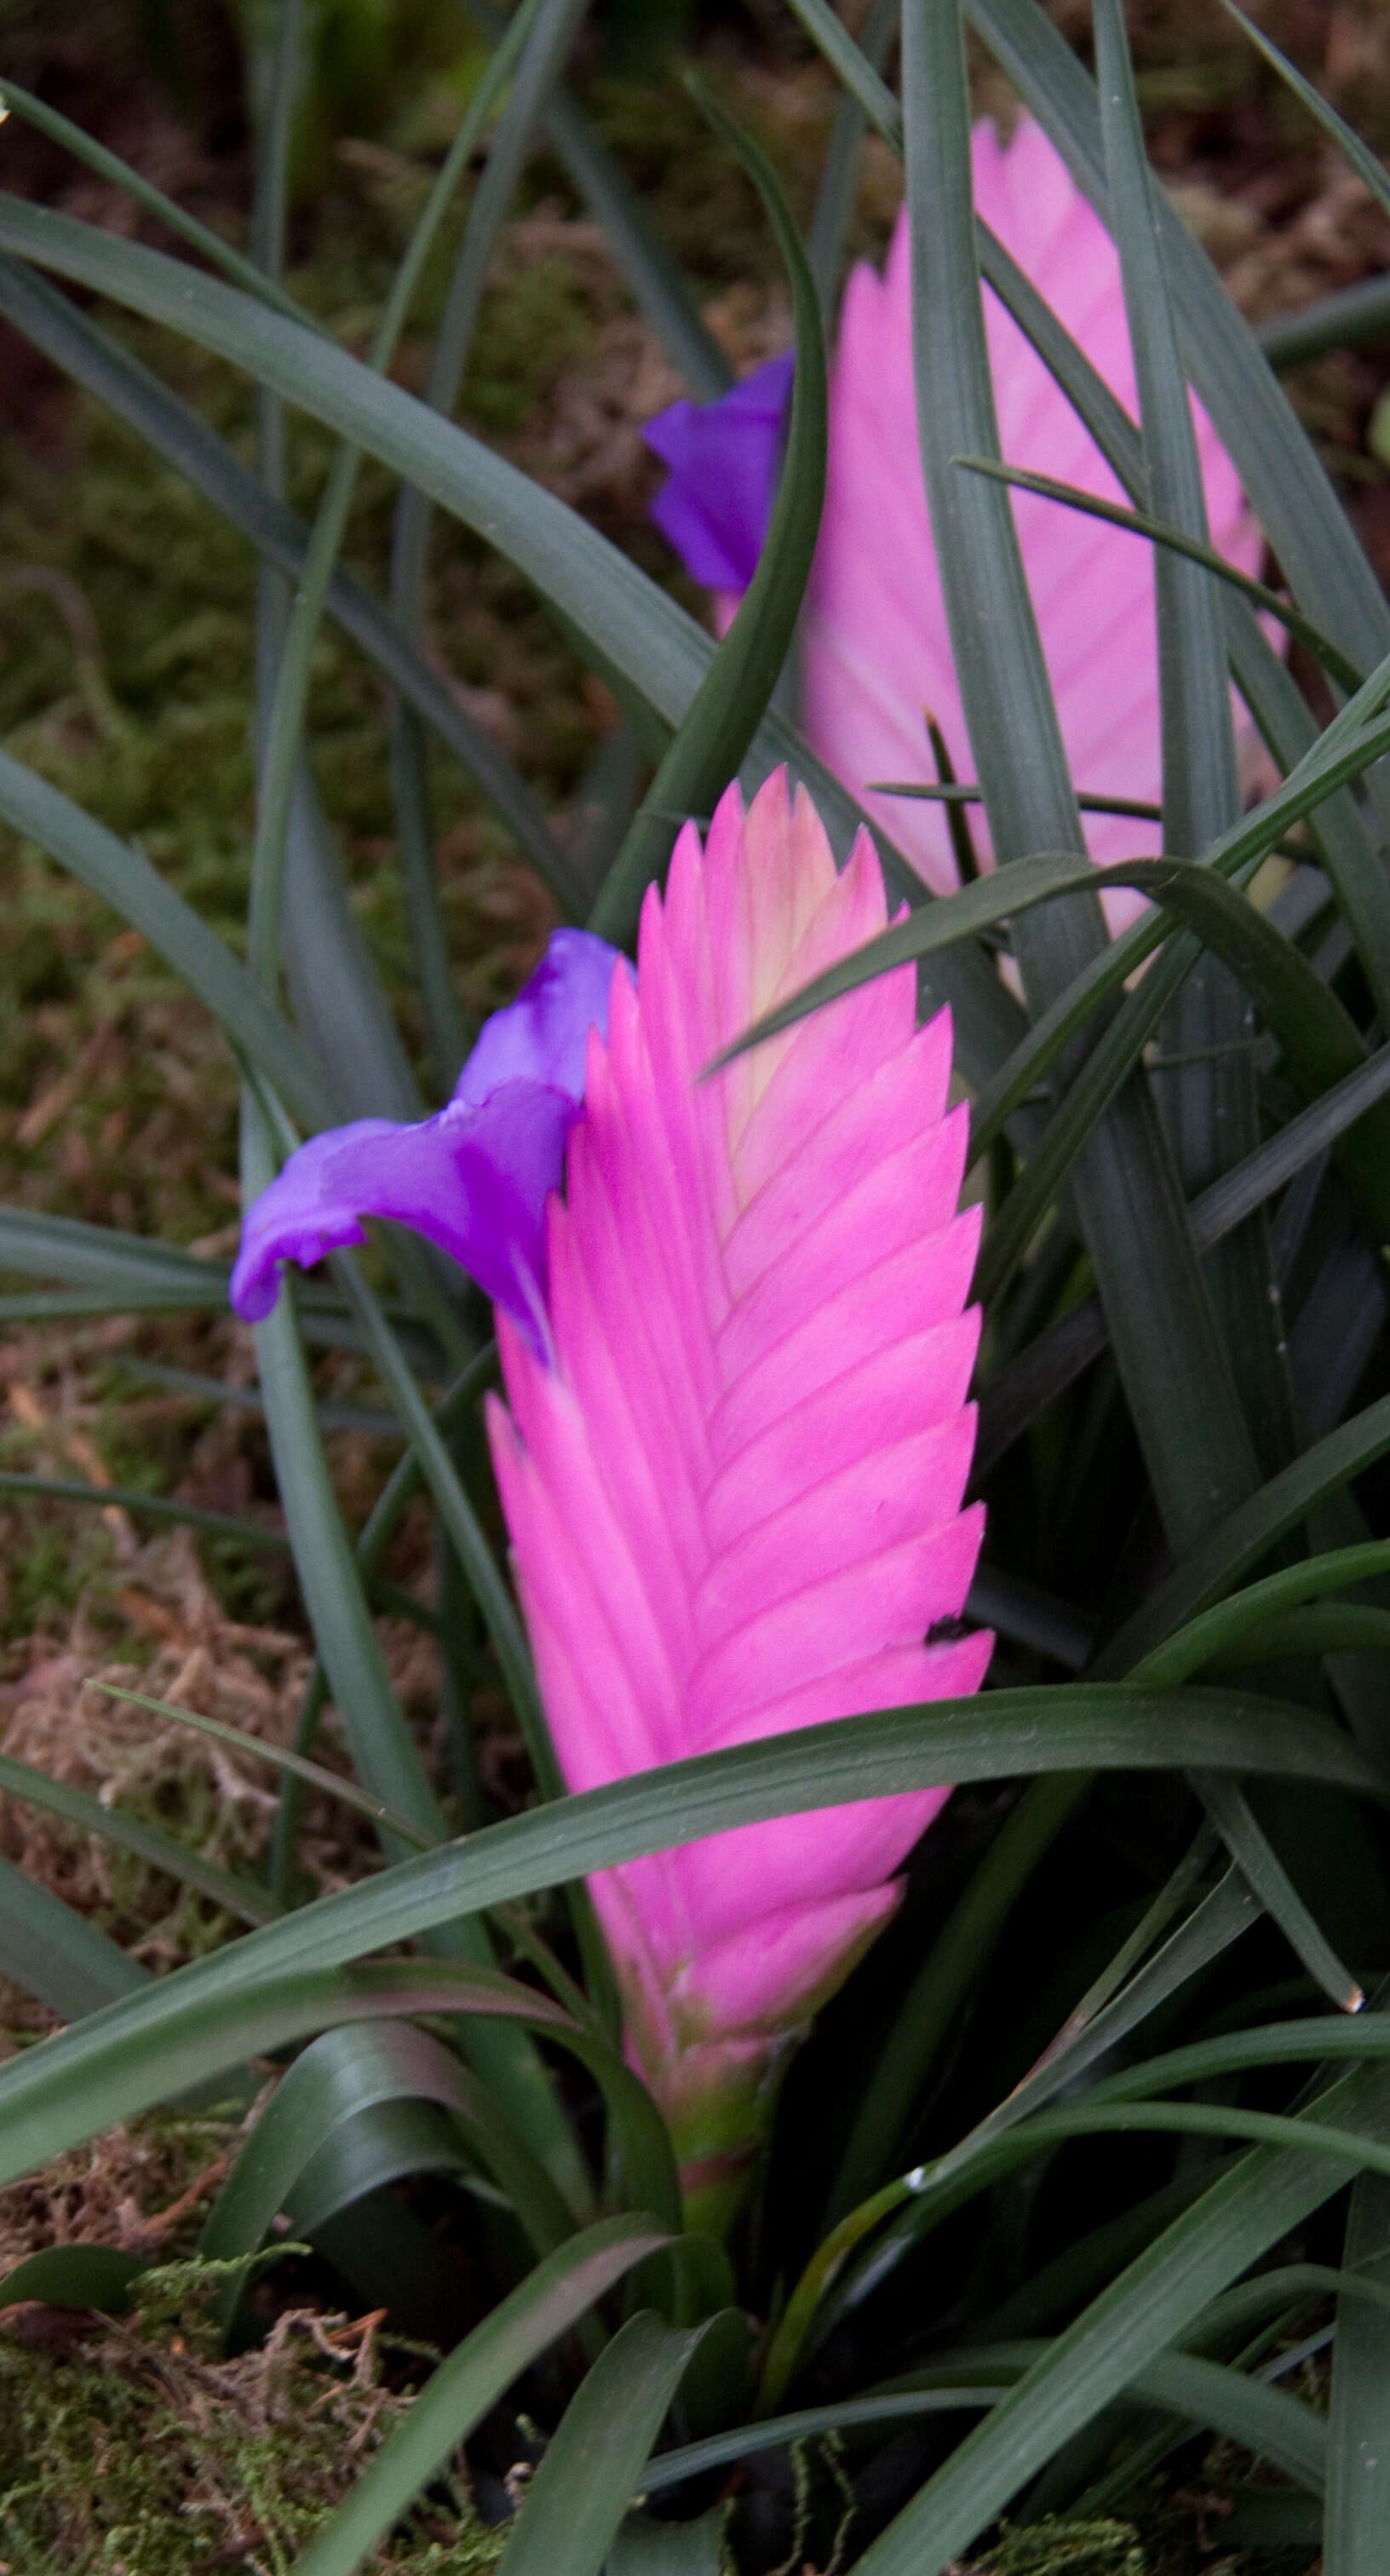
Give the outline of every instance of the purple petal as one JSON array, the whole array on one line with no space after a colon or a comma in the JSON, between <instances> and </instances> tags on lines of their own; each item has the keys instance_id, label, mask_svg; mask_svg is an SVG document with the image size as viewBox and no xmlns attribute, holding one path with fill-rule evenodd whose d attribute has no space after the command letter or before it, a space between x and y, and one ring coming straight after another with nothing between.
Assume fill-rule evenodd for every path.
<instances>
[{"instance_id":1,"label":"purple petal","mask_svg":"<svg viewBox=\"0 0 1390 2576\"><path fill-rule=\"evenodd\" d=\"M700 406L682 399L649 421L642 432L647 446L671 468L670 478L651 506L651 517L697 581L712 589L742 592L751 580L771 515L780 461L784 417L795 363L790 351L763 364L718 401Z\"/></svg>"},{"instance_id":2,"label":"purple petal","mask_svg":"<svg viewBox=\"0 0 1390 2576\"><path fill-rule=\"evenodd\" d=\"M565 927L552 934L546 955L513 1003L489 1017L459 1077L453 1098L476 1107L500 1085L523 1079L547 1084L580 1101L583 1095L589 1027L606 1037L612 977L620 953L592 933Z\"/></svg>"},{"instance_id":3,"label":"purple petal","mask_svg":"<svg viewBox=\"0 0 1390 2576\"><path fill-rule=\"evenodd\" d=\"M617 950L588 932L565 928L552 935L546 956L514 1002L487 1020L446 1109L414 1126L372 1118L318 1135L299 1148L247 1213L229 1291L235 1311L254 1322L272 1312L284 1261L310 1266L332 1250L364 1242L363 1218L370 1214L409 1225L454 1258L520 1324L533 1348L543 1352L547 1343L545 1203L563 1177L565 1139L582 1103L589 1029L606 1035Z\"/></svg>"},{"instance_id":4,"label":"purple petal","mask_svg":"<svg viewBox=\"0 0 1390 2576\"><path fill-rule=\"evenodd\" d=\"M577 1100L550 1085L521 1080L503 1083L476 1109L458 1101L417 1126L367 1119L313 1138L297 1151L247 1214L230 1290L234 1310L251 1322L269 1315L279 1290L279 1265L289 1259L307 1267L332 1250L364 1241L362 1217L369 1214L408 1224L461 1264L521 1325L533 1347L545 1339L545 1201L562 1177L565 1138L580 1108Z\"/></svg>"}]
</instances>

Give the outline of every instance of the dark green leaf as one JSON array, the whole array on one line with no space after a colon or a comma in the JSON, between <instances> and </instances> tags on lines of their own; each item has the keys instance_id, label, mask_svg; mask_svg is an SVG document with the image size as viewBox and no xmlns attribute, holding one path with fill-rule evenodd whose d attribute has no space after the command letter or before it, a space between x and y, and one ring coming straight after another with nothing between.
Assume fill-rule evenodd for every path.
<instances>
[{"instance_id":1,"label":"dark green leaf","mask_svg":"<svg viewBox=\"0 0 1390 2576\"><path fill-rule=\"evenodd\" d=\"M69 2243L50 2246L26 2258L0 2279L0 2309L30 2300L58 2308L95 2310L108 2314L122 2314L129 2308L131 2285L149 2263L150 2256L98 2243Z\"/></svg>"},{"instance_id":2,"label":"dark green leaf","mask_svg":"<svg viewBox=\"0 0 1390 2576\"><path fill-rule=\"evenodd\" d=\"M1092 1670L1097 1674L1130 1670L1178 1627L1229 1590L1326 1496L1341 1489L1390 1448L1390 1397L1366 1409L1309 1449L1234 1513L1158 1587L1099 1652Z\"/></svg>"},{"instance_id":3,"label":"dark green leaf","mask_svg":"<svg viewBox=\"0 0 1390 2576\"><path fill-rule=\"evenodd\" d=\"M343 1990L311 1983L318 1972L594 1869L739 1825L948 1782L1101 1768L1218 1769L1315 1779L1385 1795L1380 1772L1337 1726L1313 1713L1241 1692L1190 1687L1177 1693L1065 1684L1042 1690L1006 1691L842 1721L692 1759L514 1817L440 1853L422 1854L158 1981L157 1986L0 2069L0 2181L113 2122L150 2106L179 2084L196 2046L218 2066L275 2043L256 2017L272 1981L289 1980L293 2032L382 2011L377 1985L354 1978L341 2014L331 2002ZM457 1991L490 1991L482 1969L456 1969ZM400 2007L477 2013L490 2007L459 2000ZM422 1967L415 1974L447 1991L448 1969Z\"/></svg>"},{"instance_id":4,"label":"dark green leaf","mask_svg":"<svg viewBox=\"0 0 1390 2576\"><path fill-rule=\"evenodd\" d=\"M499 2564L499 2576L549 2576L562 2565L566 2576L598 2576L640 2481L640 2474L701 2335L701 2329L679 2331L646 2310L632 2317L600 2356L568 2406L530 2484Z\"/></svg>"},{"instance_id":5,"label":"dark green leaf","mask_svg":"<svg viewBox=\"0 0 1390 2576\"><path fill-rule=\"evenodd\" d=\"M670 2239L656 2222L625 2217L600 2221L547 2258L441 2363L338 2510L300 2559L295 2576L349 2576L527 2365L569 2329L627 2270Z\"/></svg>"},{"instance_id":6,"label":"dark green leaf","mask_svg":"<svg viewBox=\"0 0 1390 2576\"><path fill-rule=\"evenodd\" d=\"M791 648L819 531L825 486L828 405L825 345L816 285L773 165L761 149L728 118L709 93L697 91L703 110L758 188L791 282L796 355L786 450L770 523L751 583L657 770L590 917L591 928L616 941L631 941L646 885L663 878L672 840L667 811L691 814L709 811L742 764Z\"/></svg>"},{"instance_id":7,"label":"dark green leaf","mask_svg":"<svg viewBox=\"0 0 1390 2576\"><path fill-rule=\"evenodd\" d=\"M13 1862L0 1857L0 1972L71 2024L112 2001L146 1989L149 1973L103 1932L43 1884L26 1876Z\"/></svg>"},{"instance_id":8,"label":"dark green leaf","mask_svg":"<svg viewBox=\"0 0 1390 2576\"><path fill-rule=\"evenodd\" d=\"M1346 2295L1339 2297L1331 2383L1326 2509L1322 2540L1322 2576L1374 2576L1384 2553L1390 2483L1390 2318L1386 2306ZM1390 2283L1390 2186L1382 2179L1363 2174L1352 2188L1342 2259L1348 2274L1385 2293Z\"/></svg>"}]
</instances>

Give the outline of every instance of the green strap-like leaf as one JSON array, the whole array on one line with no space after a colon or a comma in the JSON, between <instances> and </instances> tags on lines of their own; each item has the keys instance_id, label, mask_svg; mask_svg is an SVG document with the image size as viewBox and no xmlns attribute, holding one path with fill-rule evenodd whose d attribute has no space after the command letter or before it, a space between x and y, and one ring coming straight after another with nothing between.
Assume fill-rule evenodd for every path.
<instances>
[{"instance_id":1,"label":"green strap-like leaf","mask_svg":"<svg viewBox=\"0 0 1390 2576\"><path fill-rule=\"evenodd\" d=\"M1098 2415L1120 2387L1180 2336L1205 2304L1338 2189L1338 2167L1315 2152L1259 2147L1212 2187L1059 2336L980 2428L971 2433L859 2563L868 2576L940 2576L1063 2442ZM1380 2068L1368 2067L1346 2077L1317 2100L1318 2123L1356 2129L1380 2146L1390 2134L1390 2081Z\"/></svg>"},{"instance_id":2,"label":"green strap-like leaf","mask_svg":"<svg viewBox=\"0 0 1390 2576\"><path fill-rule=\"evenodd\" d=\"M1375 2576L1384 2558L1390 2491L1390 2295L1383 2306L1343 2293L1338 2300L1328 2431L1328 2476L1322 2543L1322 2576ZM1390 2183L1365 2174L1353 2185L1343 2246L1344 2276L1368 2274L1363 2286L1390 2290Z\"/></svg>"},{"instance_id":3,"label":"green strap-like leaf","mask_svg":"<svg viewBox=\"0 0 1390 2576\"><path fill-rule=\"evenodd\" d=\"M1175 553L1236 590L1263 614L1274 618L1319 661L1347 693L1358 688L1366 675L1281 593L1240 570L1204 540L1150 512L1128 508L1049 475L983 458L962 456L954 460L960 469L991 476L1009 487L1034 493L1147 540L1160 552ZM1182 836L1188 846L1201 846L1190 831ZM1179 834L1172 829L1165 837L1176 842Z\"/></svg>"},{"instance_id":4,"label":"green strap-like leaf","mask_svg":"<svg viewBox=\"0 0 1390 2576\"><path fill-rule=\"evenodd\" d=\"M828 406L825 347L817 288L775 171L767 157L702 90L703 110L755 183L769 218L791 283L796 355L786 450L772 515L751 583L653 778L590 916L590 927L617 942L631 941L647 883L663 879L673 837L668 815L708 812L743 763L791 648L818 536L825 489Z\"/></svg>"},{"instance_id":5,"label":"green strap-like leaf","mask_svg":"<svg viewBox=\"0 0 1390 2576\"><path fill-rule=\"evenodd\" d=\"M1220 0L1223 7L1286 86L1297 96L1331 139L1384 214L1390 215L1390 181L1383 163L1341 115L1233 0Z\"/></svg>"},{"instance_id":6,"label":"green strap-like leaf","mask_svg":"<svg viewBox=\"0 0 1390 2576\"><path fill-rule=\"evenodd\" d=\"M36 1767L0 1753L0 1794L37 1806L145 1861L149 1866L190 1887L243 1922L258 1924L275 1919L282 1910L263 1887L215 1864L146 1821L64 1782L53 1780Z\"/></svg>"},{"instance_id":7,"label":"green strap-like leaf","mask_svg":"<svg viewBox=\"0 0 1390 2576\"><path fill-rule=\"evenodd\" d=\"M240 1753L289 1772L369 1819L380 1830L411 1846L435 1850L447 1839L443 1832L427 1832L350 1781L289 1749L277 1746L220 1720L98 1680L90 1686L118 1699L156 1714L171 1724L183 1725L235 1747Z\"/></svg>"},{"instance_id":8,"label":"green strap-like leaf","mask_svg":"<svg viewBox=\"0 0 1390 2576\"><path fill-rule=\"evenodd\" d=\"M848 88L838 102L835 121L821 167L815 206L807 237L807 256L821 305L828 336L833 322L845 247L854 210L862 147L869 120L865 108ZM873 0L859 37L858 54L874 74L879 75L898 21L899 0Z\"/></svg>"},{"instance_id":9,"label":"green strap-like leaf","mask_svg":"<svg viewBox=\"0 0 1390 2576\"><path fill-rule=\"evenodd\" d=\"M295 2576L350 2576L461 2442L534 2358L562 2335L635 2264L670 2240L657 2222L625 2217L600 2221L548 2257L441 2363L350 2493L300 2559Z\"/></svg>"},{"instance_id":10,"label":"green strap-like leaf","mask_svg":"<svg viewBox=\"0 0 1390 2576\"><path fill-rule=\"evenodd\" d=\"M530 2484L499 2564L499 2576L551 2576L562 2566L566 2576L601 2576L607 2553L640 2482L640 2474L701 2336L701 2329L677 2330L647 2310L631 2317L601 2355L568 2406Z\"/></svg>"},{"instance_id":11,"label":"green strap-like leaf","mask_svg":"<svg viewBox=\"0 0 1390 2576\"><path fill-rule=\"evenodd\" d=\"M549 2252L574 2232L574 2217L538 2158L483 2084L441 2042L403 2020L350 2025L326 2032L296 2059L258 2119L208 2214L199 2248L208 2259L221 2260L258 2251L278 2212L292 2205L297 2182L313 2157L342 2124L383 2103L427 2102L448 2112L468 2146L511 2200L537 2254ZM230 2324L244 2286L240 2278L228 2282L219 2310L224 2327ZM307 2229L306 2219L296 2212L297 2227ZM366 2188L383 2179L378 2170Z\"/></svg>"},{"instance_id":12,"label":"green strap-like leaf","mask_svg":"<svg viewBox=\"0 0 1390 2576\"><path fill-rule=\"evenodd\" d=\"M1170 1575L1101 1649L1091 1670L1096 1674L1131 1670L1178 1627L1229 1590L1324 1498L1348 1484L1390 1447L1390 1397L1364 1410L1309 1449L1244 1504Z\"/></svg>"},{"instance_id":13,"label":"green strap-like leaf","mask_svg":"<svg viewBox=\"0 0 1390 2576\"><path fill-rule=\"evenodd\" d=\"M439 1853L422 1854L158 1981L150 1990L0 2069L0 2181L162 2098L216 2012L231 2014L206 2043L220 2064L279 2041L247 2034L268 1981L306 1977L575 1876L742 1824L953 1782L1105 1768L1214 1769L1320 1779L1375 1795L1387 1794L1381 1774L1339 1727L1315 1714L1243 1692L1192 1687L1172 1692L1067 1684L1039 1690L1005 1691L843 1720L675 1764L514 1817ZM455 1969L456 1995L470 1978L483 1990L484 1971ZM312 1990L296 1984L297 2009L313 2011ZM401 2009L484 2009L460 2001Z\"/></svg>"},{"instance_id":14,"label":"green strap-like leaf","mask_svg":"<svg viewBox=\"0 0 1390 2576\"><path fill-rule=\"evenodd\" d=\"M90 134L18 84L6 78L0 84L0 106L39 131L140 206L181 239L215 270L288 317L317 329L312 317L255 260L249 259Z\"/></svg>"},{"instance_id":15,"label":"green strap-like leaf","mask_svg":"<svg viewBox=\"0 0 1390 2576\"><path fill-rule=\"evenodd\" d=\"M1353 2023L1324 2016L1272 2023L1253 2029L1224 2032L1217 2038L1192 2043L1103 2078L1091 2088L1089 2099L1098 2104L1137 2100L1164 2087L1187 2086L1248 2068L1348 2059L1367 2060L1390 2054L1390 2013L1373 2008Z\"/></svg>"},{"instance_id":16,"label":"green strap-like leaf","mask_svg":"<svg viewBox=\"0 0 1390 2576\"><path fill-rule=\"evenodd\" d=\"M0 1973L73 2025L115 2000L146 1990L150 1973L83 1915L7 1859L0 1857Z\"/></svg>"},{"instance_id":17,"label":"green strap-like leaf","mask_svg":"<svg viewBox=\"0 0 1390 2576\"><path fill-rule=\"evenodd\" d=\"M1192 1774L1193 1784L1239 1870L1310 1975L1340 2010L1358 2014L1365 2000L1363 1989L1340 1958L1297 1889L1237 1783L1199 1769Z\"/></svg>"},{"instance_id":18,"label":"green strap-like leaf","mask_svg":"<svg viewBox=\"0 0 1390 2576\"><path fill-rule=\"evenodd\" d=\"M1144 1656L1134 1670L1135 1676L1153 1682L1179 1682L1217 1658L1249 1652L1259 1632L1299 1604L1373 1579L1390 1571L1390 1542L1369 1542L1324 1553L1287 1568L1230 1596L1181 1628Z\"/></svg>"},{"instance_id":19,"label":"green strap-like leaf","mask_svg":"<svg viewBox=\"0 0 1390 2576\"><path fill-rule=\"evenodd\" d=\"M149 2263L149 2255L97 2243L69 2243L49 2246L23 2260L0 2280L0 2308L31 2300L59 2308L90 2309L114 2316L129 2309L132 2284Z\"/></svg>"},{"instance_id":20,"label":"green strap-like leaf","mask_svg":"<svg viewBox=\"0 0 1390 2576\"><path fill-rule=\"evenodd\" d=\"M1270 365L1278 371L1292 369L1339 347L1351 348L1383 339L1390 328L1390 281L1381 276L1373 276L1266 321L1256 330L1257 343Z\"/></svg>"}]
</instances>

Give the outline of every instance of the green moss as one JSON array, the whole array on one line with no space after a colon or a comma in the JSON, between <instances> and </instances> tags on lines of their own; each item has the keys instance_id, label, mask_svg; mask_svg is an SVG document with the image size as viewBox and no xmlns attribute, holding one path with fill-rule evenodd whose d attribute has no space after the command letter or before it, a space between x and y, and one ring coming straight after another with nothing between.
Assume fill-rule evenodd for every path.
<instances>
[{"instance_id":1,"label":"green moss","mask_svg":"<svg viewBox=\"0 0 1390 2576\"><path fill-rule=\"evenodd\" d=\"M571 262L557 254L522 270L484 298L478 339L465 387L466 411L484 432L502 434L518 429L559 367L585 345L591 327L581 284Z\"/></svg>"},{"instance_id":2,"label":"green moss","mask_svg":"<svg viewBox=\"0 0 1390 2576\"><path fill-rule=\"evenodd\" d=\"M385 2384L382 2346L342 2318L292 2311L280 2316L262 2349L230 2360L221 2357L206 2312L226 2268L193 2261L159 2267L141 2277L132 2319L54 2344L0 2333L0 2550L16 2576L67 2576L68 2571L106 2570L106 2576L186 2576L214 2565L255 2567L286 2576L306 2544L409 2408L411 2395ZM456 2479L448 2479L363 2565L403 2576L483 2576L499 2559L506 2532L485 2528Z\"/></svg>"},{"instance_id":3,"label":"green moss","mask_svg":"<svg viewBox=\"0 0 1390 2576\"><path fill-rule=\"evenodd\" d=\"M1071 2521L1048 2517L1034 2525L1005 2531L991 2550L987 2576L1147 2576L1147 2560L1137 2531L1132 2524L1111 2519Z\"/></svg>"},{"instance_id":4,"label":"green moss","mask_svg":"<svg viewBox=\"0 0 1390 2576\"><path fill-rule=\"evenodd\" d=\"M65 1627L89 1583L105 1569L111 1555L108 1533L88 1515L75 1525L70 1515L56 1521L44 1506L21 1500L9 1504L6 1511L7 1538L3 1562L5 1581L4 1629L16 1636Z\"/></svg>"}]
</instances>

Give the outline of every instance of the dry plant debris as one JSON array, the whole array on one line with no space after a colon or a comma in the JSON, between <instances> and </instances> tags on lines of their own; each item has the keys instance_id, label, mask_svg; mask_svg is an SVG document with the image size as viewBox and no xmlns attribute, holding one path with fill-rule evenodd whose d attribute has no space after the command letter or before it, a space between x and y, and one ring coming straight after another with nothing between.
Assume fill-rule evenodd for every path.
<instances>
[{"instance_id":1,"label":"dry plant debris","mask_svg":"<svg viewBox=\"0 0 1390 2576\"><path fill-rule=\"evenodd\" d=\"M186 2576L217 2568L258 2576L287 2576L305 2543L410 2406L410 2390L391 2384L399 2347L382 2343L379 2313L354 2320L301 2307L282 2312L259 2350L222 2357L206 2316L206 2301L220 2286L227 2267L185 2260L142 2274L129 2321L24 2307L0 2322L0 2576L100 2570L107 2576ZM506 2534L479 2521L460 2476L448 2473L402 2527L363 2564L407 2576L481 2576L496 2563Z\"/></svg>"},{"instance_id":2,"label":"dry plant debris","mask_svg":"<svg viewBox=\"0 0 1390 2576\"><path fill-rule=\"evenodd\" d=\"M0 1750L115 1807L125 1808L232 1872L253 1874L263 1855L276 1802L276 1772L267 1762L93 1687L104 1682L223 1720L272 1746L289 1741L312 1665L303 1634L231 1619L203 1573L189 1532L181 1531L128 1547L84 1586L66 1634L28 1639L15 1679L0 1685ZM209 1900L171 1882L143 1862L25 1799L0 1798L0 1852L113 1935L143 1964L161 1971L212 1946L234 1928ZM342 1886L376 1865L369 1827L322 1791L306 1796L299 1847L300 1862L316 1891ZM404 1705L431 1712L437 1700L434 1645L406 1622L387 1621L380 1631ZM49 2026L46 2019L7 1989L0 2012L11 2033ZM347 1768L331 1708L314 1755L328 1767Z\"/></svg>"}]
</instances>

